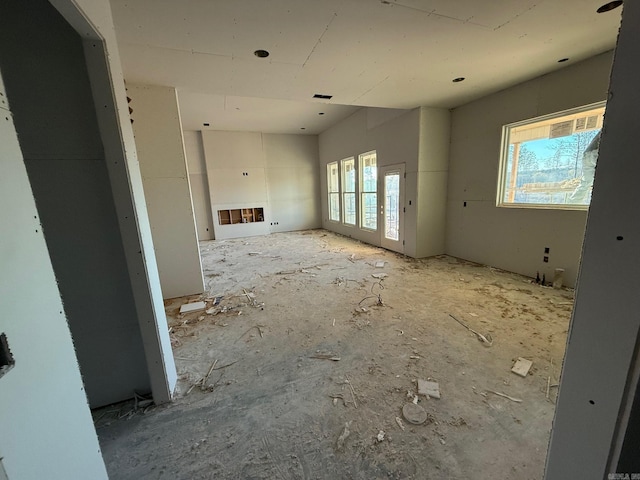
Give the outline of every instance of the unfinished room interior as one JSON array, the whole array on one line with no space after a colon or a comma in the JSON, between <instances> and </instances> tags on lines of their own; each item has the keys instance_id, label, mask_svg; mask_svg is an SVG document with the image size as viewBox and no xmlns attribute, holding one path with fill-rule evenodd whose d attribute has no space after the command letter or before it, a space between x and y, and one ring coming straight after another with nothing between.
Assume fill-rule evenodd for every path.
<instances>
[{"instance_id":1,"label":"unfinished room interior","mask_svg":"<svg viewBox=\"0 0 640 480\"><path fill-rule=\"evenodd\" d=\"M1 214L0 275L0 480L63 479L625 479L640 478L639 294L640 242L637 136L640 131L640 4L633 0L545 0L293 0L261 1L4 0L0 5Z\"/></svg>"}]
</instances>

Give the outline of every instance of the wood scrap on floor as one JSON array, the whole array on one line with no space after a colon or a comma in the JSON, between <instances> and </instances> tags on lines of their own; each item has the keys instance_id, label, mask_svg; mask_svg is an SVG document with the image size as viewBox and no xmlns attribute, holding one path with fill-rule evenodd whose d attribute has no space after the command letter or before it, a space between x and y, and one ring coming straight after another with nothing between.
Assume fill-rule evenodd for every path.
<instances>
[{"instance_id":1,"label":"wood scrap on floor","mask_svg":"<svg viewBox=\"0 0 640 480\"><path fill-rule=\"evenodd\" d=\"M191 387L187 390L186 395L190 394L195 387L199 386L201 391L205 392L206 390L212 391L213 387L208 385L207 384L208 380L216 365L218 361L216 358L212 363L206 375L197 380Z\"/></svg>"},{"instance_id":2,"label":"wood scrap on floor","mask_svg":"<svg viewBox=\"0 0 640 480\"><path fill-rule=\"evenodd\" d=\"M316 354L309 357L310 358L315 359L319 359L335 361L340 361L341 359L340 357L332 354Z\"/></svg>"},{"instance_id":3,"label":"wood scrap on floor","mask_svg":"<svg viewBox=\"0 0 640 480\"><path fill-rule=\"evenodd\" d=\"M501 397L506 398L512 401L518 403L520 403L524 400L513 397L512 397L506 394L490 390L486 390L487 393L491 393Z\"/></svg>"},{"instance_id":4,"label":"wood scrap on floor","mask_svg":"<svg viewBox=\"0 0 640 480\"><path fill-rule=\"evenodd\" d=\"M356 398L356 393L354 388L349 378L345 375L346 380L345 384L346 383L349 385L352 396L353 402L356 409L358 408Z\"/></svg>"},{"instance_id":5,"label":"wood scrap on floor","mask_svg":"<svg viewBox=\"0 0 640 480\"><path fill-rule=\"evenodd\" d=\"M350 422L346 422L342 431L337 440L336 445L336 450L340 452L344 450L344 444L347 439L350 435L350 428L352 421L348 421Z\"/></svg>"},{"instance_id":6,"label":"wood scrap on floor","mask_svg":"<svg viewBox=\"0 0 640 480\"><path fill-rule=\"evenodd\" d=\"M243 338L243 337L253 329L257 329L259 333L261 338L263 338L264 337L262 328L265 328L265 325L253 325L253 326L246 330L236 341L236 342Z\"/></svg>"},{"instance_id":7,"label":"wood scrap on floor","mask_svg":"<svg viewBox=\"0 0 640 480\"><path fill-rule=\"evenodd\" d=\"M476 331L472 329L466 324L451 314L448 315L476 336L478 339L480 341L487 346L491 346L493 343L493 339L489 333L485 336Z\"/></svg>"}]
</instances>

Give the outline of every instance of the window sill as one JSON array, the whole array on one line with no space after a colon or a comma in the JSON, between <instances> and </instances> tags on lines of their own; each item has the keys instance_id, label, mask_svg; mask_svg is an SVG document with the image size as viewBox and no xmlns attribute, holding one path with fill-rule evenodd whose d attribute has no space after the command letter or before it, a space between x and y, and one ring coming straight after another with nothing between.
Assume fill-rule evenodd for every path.
<instances>
[{"instance_id":1,"label":"window sill","mask_svg":"<svg viewBox=\"0 0 640 480\"><path fill-rule=\"evenodd\" d=\"M589 205L572 205L568 204L564 205L544 204L520 204L514 203L512 204L499 204L495 205L499 208L516 209L541 210L554 210L577 211L587 212L589 208Z\"/></svg>"}]
</instances>

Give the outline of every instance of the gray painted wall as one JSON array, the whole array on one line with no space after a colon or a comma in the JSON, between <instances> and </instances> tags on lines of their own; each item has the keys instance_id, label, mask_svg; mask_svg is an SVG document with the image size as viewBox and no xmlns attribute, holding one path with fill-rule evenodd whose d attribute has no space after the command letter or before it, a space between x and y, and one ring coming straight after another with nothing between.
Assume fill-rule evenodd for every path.
<instances>
[{"instance_id":1,"label":"gray painted wall","mask_svg":"<svg viewBox=\"0 0 640 480\"><path fill-rule=\"evenodd\" d=\"M214 239L214 233L209 189L206 171L206 164L202 139L201 131L183 131L184 143L191 188L192 201L194 210L197 234L199 241L210 240Z\"/></svg>"},{"instance_id":2,"label":"gray painted wall","mask_svg":"<svg viewBox=\"0 0 640 480\"><path fill-rule=\"evenodd\" d=\"M0 180L0 238L0 333L5 333L16 365L0 378L0 457L8 479L66 479L77 478L108 479L94 428L67 321L29 181L3 85L0 77L0 163L3 167ZM0 16L5 13L8 2L2 2Z\"/></svg>"},{"instance_id":3,"label":"gray painted wall","mask_svg":"<svg viewBox=\"0 0 640 480\"><path fill-rule=\"evenodd\" d=\"M201 293L205 290L195 224L195 220L185 154L181 123L175 88L169 87L130 84L126 88L131 101L133 128L145 193L146 204L152 231L162 290L164 298L172 298Z\"/></svg>"},{"instance_id":4,"label":"gray painted wall","mask_svg":"<svg viewBox=\"0 0 640 480\"><path fill-rule=\"evenodd\" d=\"M565 284L575 285L586 218L586 211L496 208L497 183L502 125L605 100L611 64L610 52L486 97L454 110L452 116L446 238L446 253L458 257L534 277L537 271L551 279L555 268L565 268ZM544 247L550 247L549 263L543 263Z\"/></svg>"},{"instance_id":5,"label":"gray painted wall","mask_svg":"<svg viewBox=\"0 0 640 480\"><path fill-rule=\"evenodd\" d=\"M149 392L150 385L133 296L100 136L80 37L48 2L39 2L38 8L14 8L18 2L11 2L3 9L0 48L8 95L13 107L18 134L51 258L65 306L90 404L94 407L132 397L134 391Z\"/></svg>"},{"instance_id":6,"label":"gray painted wall","mask_svg":"<svg viewBox=\"0 0 640 480\"><path fill-rule=\"evenodd\" d=\"M404 238L406 243L404 253L413 257L422 257L444 253L444 233L448 146L449 142L449 111L441 109L420 108L409 111L388 109L363 108L319 135L322 218L323 228L375 245L381 245L381 231L373 232L328 220L327 199L326 164L345 158L376 150L378 167L404 163L406 172L405 191L405 217Z\"/></svg>"}]
</instances>

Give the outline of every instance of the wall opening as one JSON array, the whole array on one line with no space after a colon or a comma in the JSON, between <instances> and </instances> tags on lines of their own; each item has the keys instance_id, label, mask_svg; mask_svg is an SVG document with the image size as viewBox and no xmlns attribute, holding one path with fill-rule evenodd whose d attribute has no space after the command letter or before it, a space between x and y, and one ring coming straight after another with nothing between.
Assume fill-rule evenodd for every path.
<instances>
[{"instance_id":1,"label":"wall opening","mask_svg":"<svg viewBox=\"0 0 640 480\"><path fill-rule=\"evenodd\" d=\"M145 393L150 391L150 383L135 303L97 116L82 38L48 1L38 0L27 5L22 2L8 2L0 21L0 66L20 145L51 261L59 288L90 405L96 407L131 398L134 391ZM104 358L113 359L106 364Z\"/></svg>"}]
</instances>

